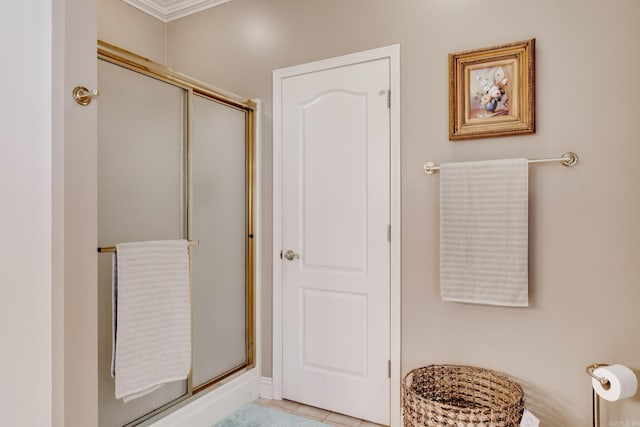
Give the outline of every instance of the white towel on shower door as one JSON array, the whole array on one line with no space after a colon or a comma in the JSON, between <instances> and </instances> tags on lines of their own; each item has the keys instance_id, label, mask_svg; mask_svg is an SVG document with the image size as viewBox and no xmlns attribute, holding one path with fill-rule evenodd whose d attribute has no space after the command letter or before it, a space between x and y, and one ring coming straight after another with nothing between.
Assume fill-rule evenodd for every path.
<instances>
[{"instance_id":1,"label":"white towel on shower door","mask_svg":"<svg viewBox=\"0 0 640 427\"><path fill-rule=\"evenodd\" d=\"M126 402L150 393L166 383L186 379L191 369L191 325L190 282L188 244L185 240L125 243L117 245L114 263L113 317L114 344L112 358L112 374L115 378L115 395Z\"/></svg>"},{"instance_id":2,"label":"white towel on shower door","mask_svg":"<svg viewBox=\"0 0 640 427\"><path fill-rule=\"evenodd\" d=\"M487 161L441 164L440 191L440 276L442 300L506 306L528 306L528 162L525 158Z\"/></svg>"}]
</instances>

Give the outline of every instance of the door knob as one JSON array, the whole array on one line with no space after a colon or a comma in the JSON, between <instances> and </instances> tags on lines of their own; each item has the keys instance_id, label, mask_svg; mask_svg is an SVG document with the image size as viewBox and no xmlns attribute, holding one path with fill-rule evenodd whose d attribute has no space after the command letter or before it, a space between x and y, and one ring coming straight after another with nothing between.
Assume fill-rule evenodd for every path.
<instances>
[{"instance_id":1,"label":"door knob","mask_svg":"<svg viewBox=\"0 0 640 427\"><path fill-rule=\"evenodd\" d=\"M287 250L284 255L284 258L290 261L297 259L299 259L299 255L295 253L295 252L291 250Z\"/></svg>"}]
</instances>

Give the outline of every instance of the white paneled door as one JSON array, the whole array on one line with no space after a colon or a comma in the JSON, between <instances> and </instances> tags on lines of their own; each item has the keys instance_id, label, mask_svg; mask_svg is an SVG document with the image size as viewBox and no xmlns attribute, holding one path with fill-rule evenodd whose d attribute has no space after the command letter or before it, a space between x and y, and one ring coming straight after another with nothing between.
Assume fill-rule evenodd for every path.
<instances>
[{"instance_id":1,"label":"white paneled door","mask_svg":"<svg viewBox=\"0 0 640 427\"><path fill-rule=\"evenodd\" d=\"M389 58L291 76L282 81L282 178L283 398L389 425L390 391L388 362L390 358L390 111L388 106Z\"/></svg>"}]
</instances>

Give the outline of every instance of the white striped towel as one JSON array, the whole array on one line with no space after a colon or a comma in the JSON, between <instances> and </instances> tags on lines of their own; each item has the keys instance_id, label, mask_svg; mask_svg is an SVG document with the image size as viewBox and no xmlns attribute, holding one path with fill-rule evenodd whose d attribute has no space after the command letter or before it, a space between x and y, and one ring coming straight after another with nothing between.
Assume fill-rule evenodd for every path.
<instances>
[{"instance_id":1,"label":"white striped towel","mask_svg":"<svg viewBox=\"0 0 640 427\"><path fill-rule=\"evenodd\" d=\"M188 244L185 240L125 243L116 245L116 254L114 258L114 316L113 320L114 344L112 359L112 374L115 378L115 395L126 402L152 392L165 383L186 379L191 369L191 318Z\"/></svg>"},{"instance_id":2,"label":"white striped towel","mask_svg":"<svg viewBox=\"0 0 640 427\"><path fill-rule=\"evenodd\" d=\"M506 306L528 306L528 161L524 159L499 160L442 164L440 168L440 279L442 300Z\"/></svg>"}]
</instances>

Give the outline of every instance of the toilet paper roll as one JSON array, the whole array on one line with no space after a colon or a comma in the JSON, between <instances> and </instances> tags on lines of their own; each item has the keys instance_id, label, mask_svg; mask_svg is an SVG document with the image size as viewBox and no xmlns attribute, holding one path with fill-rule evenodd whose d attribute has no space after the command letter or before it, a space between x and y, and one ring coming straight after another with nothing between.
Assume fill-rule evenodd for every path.
<instances>
[{"instance_id":1,"label":"toilet paper roll","mask_svg":"<svg viewBox=\"0 0 640 427\"><path fill-rule=\"evenodd\" d=\"M592 385L597 394L608 401L616 401L634 396L638 387L638 381L634 372L625 366L621 365L611 365L597 368L593 371L593 375L598 377L608 379L609 385L603 385L595 379L592 380Z\"/></svg>"}]
</instances>

